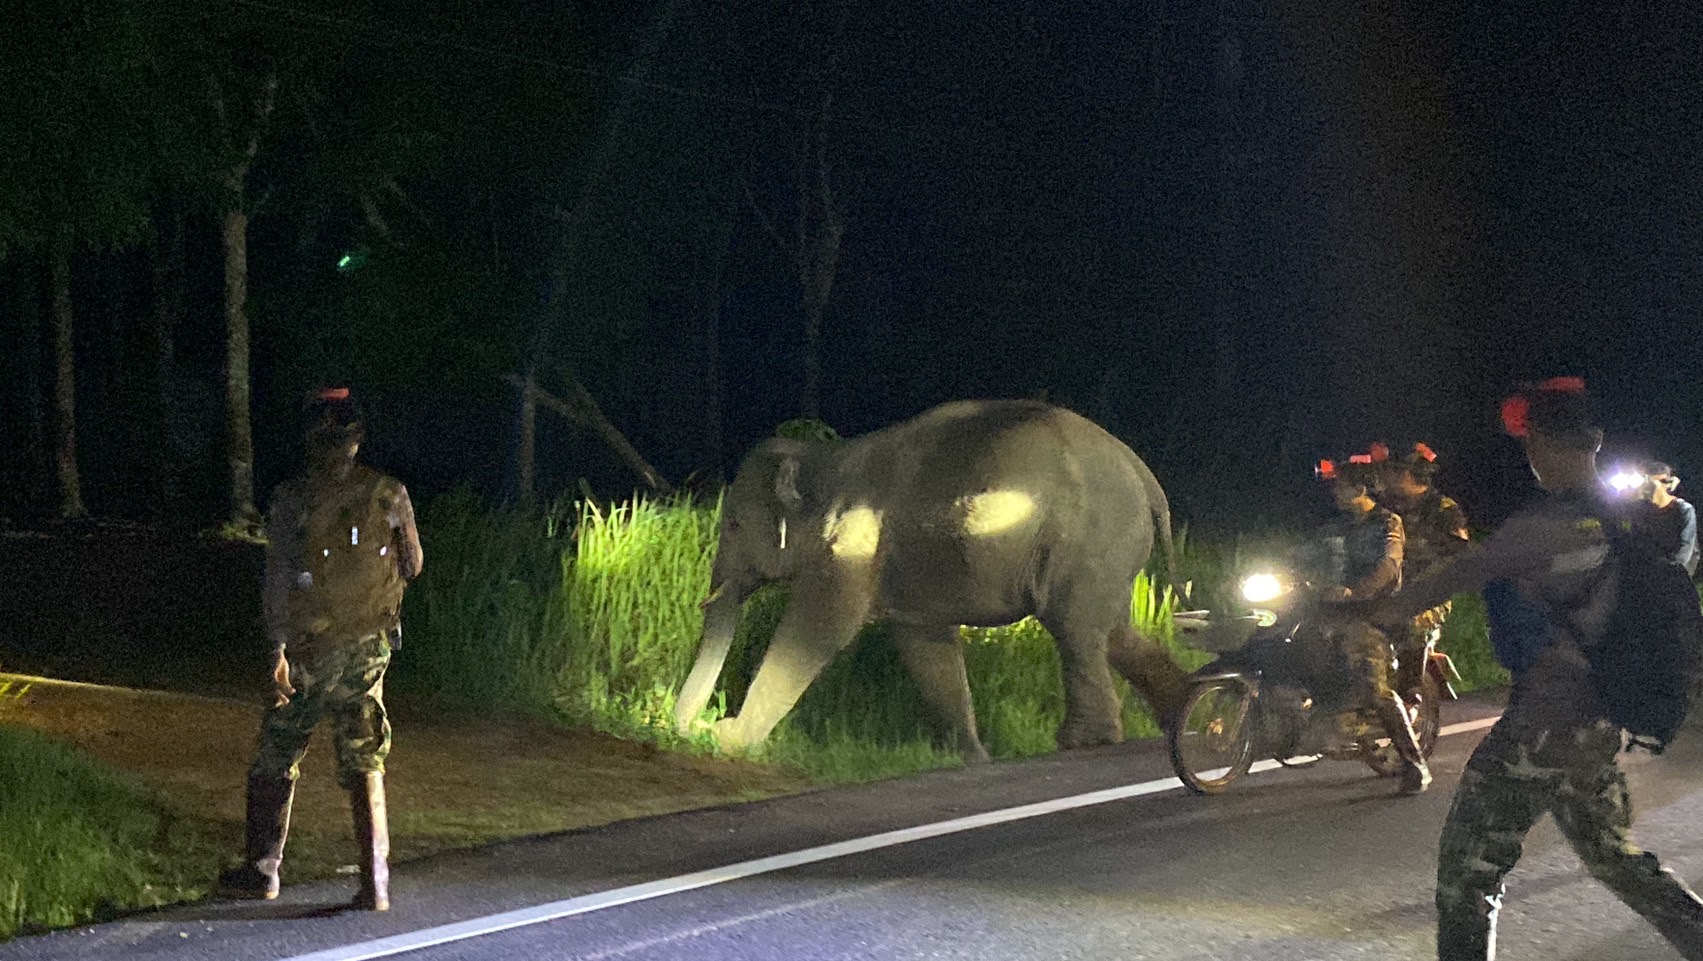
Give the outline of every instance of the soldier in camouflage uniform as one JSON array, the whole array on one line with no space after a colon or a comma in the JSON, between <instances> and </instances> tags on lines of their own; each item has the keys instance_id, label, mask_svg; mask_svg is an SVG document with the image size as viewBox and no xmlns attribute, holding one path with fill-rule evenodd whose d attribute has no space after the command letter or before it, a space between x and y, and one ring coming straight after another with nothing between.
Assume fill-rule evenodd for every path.
<instances>
[{"instance_id":1,"label":"soldier in camouflage uniform","mask_svg":"<svg viewBox=\"0 0 1703 961\"><path fill-rule=\"evenodd\" d=\"M1406 539L1404 575L1411 582L1460 553L1469 543L1467 516L1457 502L1431 486L1436 470L1436 454L1421 442L1405 458L1383 460L1377 496L1379 503L1402 517ZM1398 688L1409 691L1421 682L1424 665L1419 653L1439 639L1443 624L1452 608L1452 601L1447 601L1416 616L1399 650L1401 666Z\"/></svg>"},{"instance_id":2,"label":"soldier in camouflage uniform","mask_svg":"<svg viewBox=\"0 0 1703 961\"><path fill-rule=\"evenodd\" d=\"M1633 514L1635 531L1650 544L1650 548L1657 556L1670 557L1691 575L1695 576L1699 560L1696 511L1692 504L1672 493L1681 483L1670 466L1660 461L1648 461L1641 467L1644 480L1637 493L1642 509Z\"/></svg>"},{"instance_id":3,"label":"soldier in camouflage uniform","mask_svg":"<svg viewBox=\"0 0 1703 961\"><path fill-rule=\"evenodd\" d=\"M1581 380L1559 377L1510 399L1503 408L1507 432L1523 440L1529 463L1548 496L1514 515L1476 550L1468 552L1380 605L1374 616L1379 623L1400 624L1457 593L1482 587L1522 615L1493 618L1492 640L1514 679L1506 710L1470 758L1441 834L1436 895L1439 961L1480 961L1494 957L1495 923L1504 893L1504 878L1519 859L1523 837L1543 814L1548 812L1593 875L1655 926L1688 960L1703 961L1703 900L1630 839L1631 814L1625 777L1615 764L1623 736L1599 706L1582 648L1603 629L1612 592L1594 590L1609 550L1601 524L1595 456L1603 435L1590 415Z\"/></svg>"},{"instance_id":4,"label":"soldier in camouflage uniform","mask_svg":"<svg viewBox=\"0 0 1703 961\"><path fill-rule=\"evenodd\" d=\"M1405 764L1402 792L1414 795L1425 790L1432 780L1409 717L1392 685L1392 663L1390 639L1364 619L1356 605L1378 600L1396 592L1401 587L1405 542L1402 520L1396 514L1377 505L1370 495L1374 472L1368 455L1357 455L1346 465L1321 464L1321 474L1332 483L1332 493L1339 513L1296 553L1296 563L1319 588L1320 599L1340 608L1324 618L1327 657L1345 655L1352 675L1355 700L1373 708Z\"/></svg>"},{"instance_id":5,"label":"soldier in camouflage uniform","mask_svg":"<svg viewBox=\"0 0 1703 961\"><path fill-rule=\"evenodd\" d=\"M309 408L306 472L278 486L271 501L263 601L267 634L273 646L275 702L263 717L257 754L248 777L245 863L221 875L221 890L228 896L271 899L279 894L279 873L299 764L321 719L332 720L339 782L349 792L360 856L360 886L353 905L370 910L388 910L388 824L382 775L392 736L383 701L383 679L393 649L400 641L400 606L404 588L421 570L423 557L407 492L400 482L354 462L363 431L347 389L321 391Z\"/></svg>"}]
</instances>

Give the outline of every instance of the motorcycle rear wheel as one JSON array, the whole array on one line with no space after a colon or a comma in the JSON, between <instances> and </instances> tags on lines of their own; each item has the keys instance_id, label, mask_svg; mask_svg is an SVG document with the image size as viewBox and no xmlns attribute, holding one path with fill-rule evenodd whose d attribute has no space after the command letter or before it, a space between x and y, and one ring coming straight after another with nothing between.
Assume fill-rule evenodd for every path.
<instances>
[{"instance_id":1,"label":"motorcycle rear wheel","mask_svg":"<svg viewBox=\"0 0 1703 961\"><path fill-rule=\"evenodd\" d=\"M1196 793L1213 794L1221 792L1232 782L1247 772L1251 765L1256 723L1253 690L1238 678L1204 680L1192 686L1179 714L1179 720L1168 735L1172 767L1184 785Z\"/></svg>"},{"instance_id":2,"label":"motorcycle rear wheel","mask_svg":"<svg viewBox=\"0 0 1703 961\"><path fill-rule=\"evenodd\" d=\"M1429 671L1425 671L1417 694L1404 697L1404 702L1414 720L1413 725L1418 738L1422 757L1429 759L1435 748L1440 732L1440 707L1443 696L1440 681ZM1401 773L1405 766L1402 758L1387 738L1383 738L1363 756L1368 766L1382 777L1394 776Z\"/></svg>"}]
</instances>

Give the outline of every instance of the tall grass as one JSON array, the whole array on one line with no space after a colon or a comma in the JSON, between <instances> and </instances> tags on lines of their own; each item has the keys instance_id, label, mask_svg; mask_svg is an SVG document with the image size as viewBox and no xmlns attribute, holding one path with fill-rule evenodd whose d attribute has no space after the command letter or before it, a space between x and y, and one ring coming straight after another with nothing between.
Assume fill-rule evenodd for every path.
<instances>
[{"instance_id":1,"label":"tall grass","mask_svg":"<svg viewBox=\"0 0 1703 961\"><path fill-rule=\"evenodd\" d=\"M124 910L173 903L201 895L215 876L226 851L205 825L178 815L138 782L72 748L25 728L0 723L0 844L0 940L32 931L63 927L112 916Z\"/></svg>"},{"instance_id":2,"label":"tall grass","mask_svg":"<svg viewBox=\"0 0 1703 961\"><path fill-rule=\"evenodd\" d=\"M428 697L438 703L543 713L550 711L563 667L559 640L565 629L569 601L560 588L563 558L573 526L565 508L491 509L469 491L459 491L433 500L418 518L427 561L422 577L408 589L404 599L402 649L394 660L389 683L400 696Z\"/></svg>"},{"instance_id":3,"label":"tall grass","mask_svg":"<svg viewBox=\"0 0 1703 961\"><path fill-rule=\"evenodd\" d=\"M464 494L432 504L421 521L431 567L409 594L409 647L398 661L408 691L472 703L554 713L575 724L666 746L711 749L704 735L683 741L672 729L673 700L695 657L718 530L719 504L680 497L545 511L488 510ZM939 730L880 625L866 629L818 678L764 748L767 758L796 765L825 780L860 779L956 763L957 756L937 743ZM1008 627L962 631L967 669L982 740L996 758L1051 752L1065 710L1058 651L1047 631L1031 618ZM1288 546L1276 543L1197 543L1184 533L1179 538L1179 575L1194 586L1186 607L1225 608L1237 573L1261 559L1282 556ZM770 586L749 599L711 711L736 713L788 601L783 586ZM1177 639L1171 617L1183 604L1163 581L1143 574L1131 599L1131 623L1158 640L1187 668L1210 658ZM1470 599L1458 605L1444 638L1472 688L1499 682L1483 636L1482 614ZM1159 730L1145 703L1121 682L1127 735L1154 736Z\"/></svg>"},{"instance_id":4,"label":"tall grass","mask_svg":"<svg viewBox=\"0 0 1703 961\"><path fill-rule=\"evenodd\" d=\"M1456 688L1464 692L1503 686L1510 682L1510 673L1496 661L1489 639L1484 603L1478 594L1463 594L1454 599L1452 612L1443 627L1439 648L1449 654L1462 678Z\"/></svg>"},{"instance_id":5,"label":"tall grass","mask_svg":"<svg viewBox=\"0 0 1703 961\"><path fill-rule=\"evenodd\" d=\"M574 554L562 560L561 579L568 615L555 649L564 666L553 701L569 717L615 734L666 737L670 728L675 688L689 670L704 617L699 602L706 596L716 540L719 505L702 506L687 495L664 501L641 498L608 509L587 503L579 512Z\"/></svg>"},{"instance_id":6,"label":"tall grass","mask_svg":"<svg viewBox=\"0 0 1703 961\"><path fill-rule=\"evenodd\" d=\"M673 742L671 715L674 694L692 663L703 618L697 604L707 591L720 507L686 500L652 501L639 499L613 510L583 509L574 561L563 568L570 617L563 656L569 665L556 701L570 717L607 731L667 743ZM956 756L936 744L938 728L880 625L868 628L823 671L772 738L765 754L833 780L872 776L956 762ZM1039 624L1031 619L1007 627L963 630L966 663L983 742L997 758L1052 751L1065 706L1056 644ZM749 601L721 680L722 710L736 712L786 605L785 588L770 586ZM1131 600L1131 622L1156 637L1191 667L1207 658L1175 642L1170 619L1179 604L1171 591L1143 575ZM1125 689L1125 727L1132 736L1152 735L1159 730L1144 703Z\"/></svg>"}]
</instances>

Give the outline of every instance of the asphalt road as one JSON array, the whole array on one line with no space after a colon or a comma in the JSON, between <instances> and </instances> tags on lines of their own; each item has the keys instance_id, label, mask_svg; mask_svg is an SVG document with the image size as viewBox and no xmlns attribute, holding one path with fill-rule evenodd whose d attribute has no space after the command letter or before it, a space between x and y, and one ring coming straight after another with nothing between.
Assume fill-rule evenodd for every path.
<instances>
[{"instance_id":1,"label":"asphalt road","mask_svg":"<svg viewBox=\"0 0 1703 961\"><path fill-rule=\"evenodd\" d=\"M1220 797L1200 798L1160 783L1170 775L1160 744L1133 744L614 825L400 866L388 916L337 911L352 883L287 887L284 899L270 904L208 904L0 945L0 959L430 959L923 959L1199 959L1253 961L1433 958L1435 841L1464 760L1483 732L1480 727L1441 740L1430 793L1406 799L1360 765L1340 762L1253 774ZM1679 957L1638 918L1592 881L1547 820L1531 836L1503 912L1499 956L1507 961L1631 961ZM1703 880L1703 731L1692 731L1661 759L1635 755L1624 762L1632 778L1640 840L1696 885ZM772 870L751 860L977 815L1005 823L924 829L949 833ZM1051 812L988 813L1120 787L1119 798ZM1493 705L1449 704L1444 721L1453 726L1493 715ZM652 884L684 875L695 888L664 894L681 884Z\"/></svg>"}]
</instances>

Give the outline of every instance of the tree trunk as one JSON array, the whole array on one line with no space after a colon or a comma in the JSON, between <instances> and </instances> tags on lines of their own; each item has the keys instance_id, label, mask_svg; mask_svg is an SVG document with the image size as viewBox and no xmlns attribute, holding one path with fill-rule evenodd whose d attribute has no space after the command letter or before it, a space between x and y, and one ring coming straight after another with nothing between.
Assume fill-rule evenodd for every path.
<instances>
[{"instance_id":1,"label":"tree trunk","mask_svg":"<svg viewBox=\"0 0 1703 961\"><path fill-rule=\"evenodd\" d=\"M723 406L721 340L721 297L733 226L733 214L730 210L716 233L713 258L700 274L696 308L699 315L698 327L701 339L705 426L710 444L710 458L717 481L725 476L725 430Z\"/></svg>"},{"instance_id":2,"label":"tree trunk","mask_svg":"<svg viewBox=\"0 0 1703 961\"><path fill-rule=\"evenodd\" d=\"M673 492L674 488L657 470L653 468L602 411L590 394L571 372L563 370L563 377L569 384L571 400L565 401L548 392L530 379L511 376L506 379L524 393L531 394L534 402L556 412L572 423L595 432L636 473L655 491L666 494Z\"/></svg>"},{"instance_id":3,"label":"tree trunk","mask_svg":"<svg viewBox=\"0 0 1703 961\"><path fill-rule=\"evenodd\" d=\"M230 487L230 523L247 528L259 522L254 503L253 478L253 446L250 415L250 332L246 309L247 277L247 215L239 202L225 213L222 228L225 266L225 310L227 345L225 368L227 444L226 448Z\"/></svg>"},{"instance_id":4,"label":"tree trunk","mask_svg":"<svg viewBox=\"0 0 1703 961\"><path fill-rule=\"evenodd\" d=\"M185 277L186 258L183 213L175 204L164 221L166 233L157 239L153 249L153 295L152 328L154 355L155 420L159 433L155 441L155 507L158 517L168 516L182 497L182 481L178 452L174 441L176 417L175 390L176 382L175 329L182 320L186 302Z\"/></svg>"},{"instance_id":5,"label":"tree trunk","mask_svg":"<svg viewBox=\"0 0 1703 961\"><path fill-rule=\"evenodd\" d=\"M822 333L823 320L835 281L845 223L832 194L826 150L826 134L831 103L830 95L823 93L817 122L814 169L800 186L799 257L799 281L803 297L804 329L804 382L800 408L801 417L820 419Z\"/></svg>"},{"instance_id":6,"label":"tree trunk","mask_svg":"<svg viewBox=\"0 0 1703 961\"><path fill-rule=\"evenodd\" d=\"M43 466L46 462L46 422L41 371L42 349L41 277L33 258L26 255L13 262L14 315L19 319L20 340L17 346L19 374L16 384L23 415L23 457L12 459L19 507L33 513L35 507L46 500Z\"/></svg>"},{"instance_id":7,"label":"tree trunk","mask_svg":"<svg viewBox=\"0 0 1703 961\"><path fill-rule=\"evenodd\" d=\"M804 315L805 338L803 367L804 378L799 409L801 418L820 419L821 341L821 321L823 310L821 305L812 301L805 304Z\"/></svg>"},{"instance_id":8,"label":"tree trunk","mask_svg":"<svg viewBox=\"0 0 1703 961\"><path fill-rule=\"evenodd\" d=\"M617 148L623 139L634 101L641 87L648 82L660 50L685 6L684 0L667 0L659 6L631 67L617 89L616 97L587 163L578 199L572 208L560 212L563 229L551 273L550 298L532 338L530 357L538 360L548 353L552 340L568 323L568 292L579 267L580 256L591 215L604 199L604 192Z\"/></svg>"},{"instance_id":9,"label":"tree trunk","mask_svg":"<svg viewBox=\"0 0 1703 961\"><path fill-rule=\"evenodd\" d=\"M536 412L537 408L535 371L529 367L522 383L520 393L520 435L518 441L518 490L521 503L531 503L536 495Z\"/></svg>"},{"instance_id":10,"label":"tree trunk","mask_svg":"<svg viewBox=\"0 0 1703 961\"><path fill-rule=\"evenodd\" d=\"M841 2L835 24L824 41L825 48L810 80L811 96L816 105L816 114L807 121L804 150L799 166L799 216L796 229L799 278L803 304L804 338L804 381L800 403L800 416L819 420L821 413L822 346L824 317L836 277L845 223L832 191L827 146L832 113L834 83L840 71L849 5Z\"/></svg>"},{"instance_id":11,"label":"tree trunk","mask_svg":"<svg viewBox=\"0 0 1703 961\"><path fill-rule=\"evenodd\" d=\"M63 226L56 232L51 257L54 339L56 367L55 390L55 457L59 495L59 517L67 520L78 519L88 516L81 492L76 443L76 404L74 352L74 321L71 294L70 260L73 247L73 237L69 226Z\"/></svg>"},{"instance_id":12,"label":"tree trunk","mask_svg":"<svg viewBox=\"0 0 1703 961\"><path fill-rule=\"evenodd\" d=\"M241 158L222 174L226 206L222 227L225 267L225 313L227 336L225 372L226 384L227 456L230 484L230 524L250 530L258 528L260 518L254 504L254 460L251 420L250 359L250 328L246 308L247 286L247 241L248 215L245 204L246 177L273 109L278 82L275 73L265 76L252 102Z\"/></svg>"}]
</instances>

